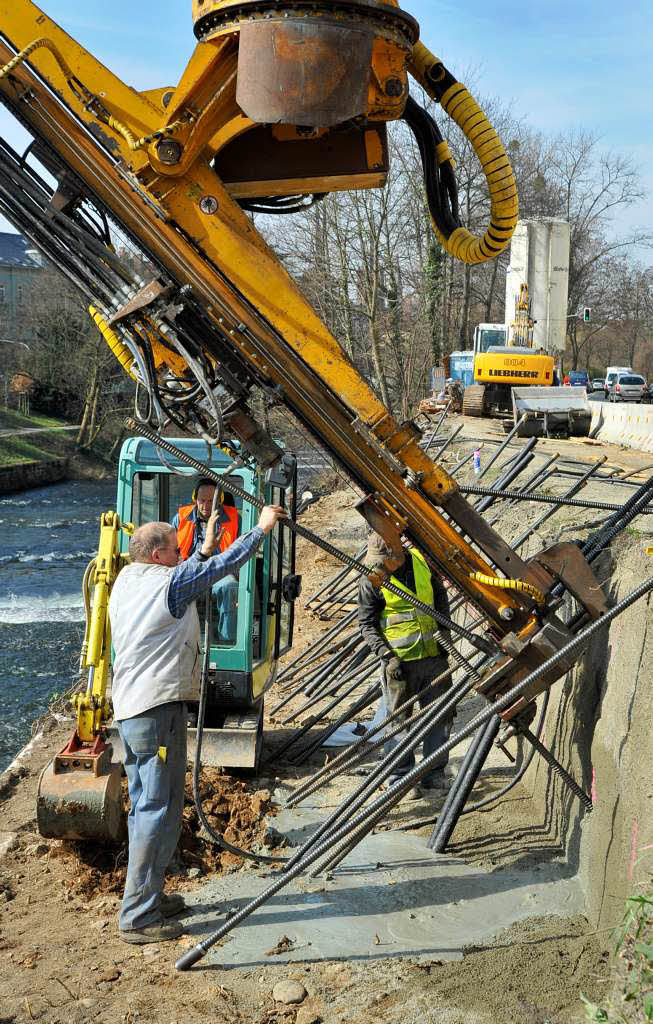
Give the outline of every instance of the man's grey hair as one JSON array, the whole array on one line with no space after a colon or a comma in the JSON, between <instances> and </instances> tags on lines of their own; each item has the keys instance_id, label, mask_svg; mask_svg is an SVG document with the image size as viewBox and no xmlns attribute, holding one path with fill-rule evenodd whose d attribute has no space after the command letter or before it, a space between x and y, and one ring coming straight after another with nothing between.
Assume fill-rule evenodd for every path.
<instances>
[{"instance_id":1,"label":"man's grey hair","mask_svg":"<svg viewBox=\"0 0 653 1024\"><path fill-rule=\"evenodd\" d=\"M166 547L169 541L170 534L175 532L173 527L169 524L164 522L153 522L142 525L136 529L129 542L129 555L134 562L151 562L153 551L157 548Z\"/></svg>"}]
</instances>

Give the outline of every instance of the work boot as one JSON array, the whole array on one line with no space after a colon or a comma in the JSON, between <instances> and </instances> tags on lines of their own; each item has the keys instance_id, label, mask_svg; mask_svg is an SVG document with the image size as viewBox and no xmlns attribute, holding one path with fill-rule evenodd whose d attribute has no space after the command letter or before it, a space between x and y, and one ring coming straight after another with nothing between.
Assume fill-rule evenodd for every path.
<instances>
[{"instance_id":1,"label":"work boot","mask_svg":"<svg viewBox=\"0 0 653 1024\"><path fill-rule=\"evenodd\" d=\"M425 779L421 779L418 786L425 792L441 793L445 792L450 788L451 782L449 778L445 775L444 771L439 771Z\"/></svg>"},{"instance_id":2,"label":"work boot","mask_svg":"<svg viewBox=\"0 0 653 1024\"><path fill-rule=\"evenodd\" d=\"M409 789L407 793L402 798L403 800L410 801L414 801L422 798L423 794L419 785ZM380 788L383 791L390 789L396 782L401 781L397 778L390 778L382 783Z\"/></svg>"},{"instance_id":3,"label":"work boot","mask_svg":"<svg viewBox=\"0 0 653 1024\"><path fill-rule=\"evenodd\" d=\"M182 895L178 893L168 894L161 892L159 902L159 910L164 918L168 918L185 912L189 909Z\"/></svg>"},{"instance_id":4,"label":"work boot","mask_svg":"<svg viewBox=\"0 0 653 1024\"><path fill-rule=\"evenodd\" d=\"M183 934L184 930L182 925L178 922L171 922L167 923L161 922L138 929L119 930L119 936L122 941L132 944L142 945L150 943L155 943L177 939Z\"/></svg>"}]
</instances>

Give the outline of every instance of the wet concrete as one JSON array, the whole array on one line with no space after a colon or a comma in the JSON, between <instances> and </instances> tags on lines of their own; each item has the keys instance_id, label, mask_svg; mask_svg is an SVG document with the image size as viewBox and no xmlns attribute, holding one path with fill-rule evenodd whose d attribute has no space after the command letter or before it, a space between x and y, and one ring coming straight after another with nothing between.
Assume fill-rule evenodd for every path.
<instances>
[{"instance_id":1,"label":"wet concrete","mask_svg":"<svg viewBox=\"0 0 653 1024\"><path fill-rule=\"evenodd\" d=\"M369 836L327 877L298 877L227 936L225 943L211 949L206 960L226 967L329 959L370 960L398 956L444 961L462 959L464 948L484 941L503 929L532 916L551 915L571 916L583 911L583 897L576 879L552 877L548 872L505 870L485 871L454 857L430 853L425 839L398 830ZM209 881L193 894L194 915L185 922L188 931L198 942L223 922L225 913L242 907L278 875L276 869L254 873L250 868ZM274 820L275 828L296 844L308 836L316 821L323 820L325 809L317 806L283 812ZM292 948L266 956L286 936Z\"/></svg>"}]
</instances>

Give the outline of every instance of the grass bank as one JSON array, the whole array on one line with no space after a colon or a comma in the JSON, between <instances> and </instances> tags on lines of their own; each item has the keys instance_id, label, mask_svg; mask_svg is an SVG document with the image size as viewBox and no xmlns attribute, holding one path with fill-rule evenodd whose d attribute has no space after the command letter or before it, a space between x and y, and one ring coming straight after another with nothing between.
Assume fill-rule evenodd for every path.
<instances>
[{"instance_id":1,"label":"grass bank","mask_svg":"<svg viewBox=\"0 0 653 1024\"><path fill-rule=\"evenodd\" d=\"M7 467L35 461L46 461L72 452L75 436L75 429L61 429L72 426L62 420L42 415L27 416L12 410L2 409L0 413L0 467ZM21 431L40 431L37 433L21 433Z\"/></svg>"}]
</instances>

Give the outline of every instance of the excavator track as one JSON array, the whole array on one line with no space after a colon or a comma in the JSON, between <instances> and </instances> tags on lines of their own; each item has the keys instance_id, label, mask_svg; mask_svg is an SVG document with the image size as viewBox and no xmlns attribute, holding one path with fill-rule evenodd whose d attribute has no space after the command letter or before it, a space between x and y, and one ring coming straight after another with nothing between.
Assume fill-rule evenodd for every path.
<instances>
[{"instance_id":1,"label":"excavator track","mask_svg":"<svg viewBox=\"0 0 653 1024\"><path fill-rule=\"evenodd\" d=\"M463 416L483 417L486 413L485 406L485 386L474 384L465 388L463 396L462 409Z\"/></svg>"}]
</instances>

